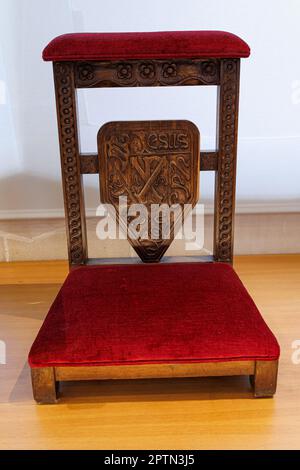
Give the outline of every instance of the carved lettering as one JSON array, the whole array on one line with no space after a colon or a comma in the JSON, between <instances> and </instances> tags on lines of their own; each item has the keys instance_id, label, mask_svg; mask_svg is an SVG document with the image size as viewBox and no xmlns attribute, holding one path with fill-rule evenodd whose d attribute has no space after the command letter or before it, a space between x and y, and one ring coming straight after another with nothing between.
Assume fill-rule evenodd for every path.
<instances>
[{"instance_id":1,"label":"carved lettering","mask_svg":"<svg viewBox=\"0 0 300 470\"><path fill-rule=\"evenodd\" d=\"M151 150L157 151L161 151L168 150L166 151L179 150L187 150L189 145L188 134L171 132L172 133L153 133L149 134L147 141L148 145Z\"/></svg>"}]
</instances>

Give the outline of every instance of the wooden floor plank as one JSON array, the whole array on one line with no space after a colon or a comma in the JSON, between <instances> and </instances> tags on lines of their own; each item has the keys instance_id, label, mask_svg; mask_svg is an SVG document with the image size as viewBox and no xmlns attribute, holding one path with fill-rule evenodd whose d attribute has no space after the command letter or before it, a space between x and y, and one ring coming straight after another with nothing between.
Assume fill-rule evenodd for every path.
<instances>
[{"instance_id":1,"label":"wooden floor plank","mask_svg":"<svg viewBox=\"0 0 300 470\"><path fill-rule=\"evenodd\" d=\"M274 399L254 399L247 378L241 377L144 380L137 381L65 383L62 388L63 398L59 405L37 407L31 396L30 371L25 361L29 348L67 272L67 264L59 262L0 265L0 340L5 341L7 348L7 365L0 366L0 449L181 449L300 449L300 366L292 363L292 343L300 338L300 256L271 256L236 257L235 267L281 344L281 359L279 368L278 391Z\"/></svg>"}]
</instances>

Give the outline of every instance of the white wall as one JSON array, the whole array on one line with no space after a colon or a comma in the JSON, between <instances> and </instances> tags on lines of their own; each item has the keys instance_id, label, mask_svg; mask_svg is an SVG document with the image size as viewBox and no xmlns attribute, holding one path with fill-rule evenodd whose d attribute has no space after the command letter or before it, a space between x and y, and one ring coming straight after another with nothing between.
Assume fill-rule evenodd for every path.
<instances>
[{"instance_id":1,"label":"white wall","mask_svg":"<svg viewBox=\"0 0 300 470\"><path fill-rule=\"evenodd\" d=\"M41 53L44 46L56 35L74 31L140 31L218 29L231 31L243 37L252 48L252 57L242 62L242 75L237 205L247 210L300 210L300 58L299 54L300 34L300 0L225 0L125 0L4 0L0 0L0 78L6 89L6 101L0 105L0 217L39 214L56 214L62 207L58 146L51 64L42 62ZM185 118L194 121L200 129L202 136L202 149L212 148L214 143L215 123L215 90L201 87L163 89L97 90L80 92L80 100L82 145L84 150L96 150L96 134L102 123L113 120ZM98 182L96 176L85 177L87 185L87 207L94 208L98 203ZM212 175L205 175L202 179L201 197L206 200L212 197Z\"/></svg>"}]
</instances>

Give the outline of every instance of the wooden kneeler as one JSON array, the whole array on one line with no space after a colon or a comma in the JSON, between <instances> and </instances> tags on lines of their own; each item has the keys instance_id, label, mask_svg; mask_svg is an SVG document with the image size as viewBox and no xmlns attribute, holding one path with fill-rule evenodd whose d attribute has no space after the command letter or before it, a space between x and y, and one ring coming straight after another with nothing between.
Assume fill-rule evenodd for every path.
<instances>
[{"instance_id":1,"label":"wooden kneeler","mask_svg":"<svg viewBox=\"0 0 300 470\"><path fill-rule=\"evenodd\" d=\"M279 350L277 341L266 325L246 290L232 269L239 95L240 59L250 55L249 46L231 33L198 31L200 32L93 34L64 35L51 42L44 51L44 60L53 61L54 71L70 267L70 274L49 313L29 355L34 398L39 403L57 403L59 381L225 376L248 375L256 397L272 397L276 390ZM100 173L101 203L108 203L115 208L119 224L126 229L131 219L122 219L118 206L119 197L126 197L129 204L159 204L196 205L199 198L199 171L215 172L214 252L212 257L165 258L158 264L176 235L178 220L173 216L168 241L161 236L146 240L134 237L129 230L128 239L144 264L133 259L113 260L90 260L88 256L82 175ZM76 89L83 88L181 86L218 86L218 143L216 152L200 151L199 131L189 121L159 121L108 123L98 133L98 154L81 154L77 124ZM124 308L118 301L121 292L124 297ZM82 344L92 335L91 346ZM133 322L133 327L124 323L124 317ZM150 295L149 285L153 282L154 295ZM186 301L181 294L183 282ZM80 305L84 296L86 307Z\"/></svg>"}]
</instances>

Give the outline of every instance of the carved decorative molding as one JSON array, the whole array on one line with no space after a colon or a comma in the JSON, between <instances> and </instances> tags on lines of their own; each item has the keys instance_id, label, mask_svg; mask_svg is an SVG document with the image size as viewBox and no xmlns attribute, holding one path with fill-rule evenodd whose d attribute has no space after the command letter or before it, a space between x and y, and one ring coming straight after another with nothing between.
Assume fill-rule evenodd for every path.
<instances>
[{"instance_id":1,"label":"carved decorative molding","mask_svg":"<svg viewBox=\"0 0 300 470\"><path fill-rule=\"evenodd\" d=\"M215 240L215 253L217 261L228 262L232 262L233 254L233 229L235 205L236 168L237 148L237 138L239 94L239 71L240 63L239 59L227 59L222 61L221 80L221 85L219 101L220 108L219 149L219 165L216 184L216 209Z\"/></svg>"},{"instance_id":2,"label":"carved decorative molding","mask_svg":"<svg viewBox=\"0 0 300 470\"><path fill-rule=\"evenodd\" d=\"M69 259L71 264L81 264L85 262L86 258L86 248L85 225L81 179L78 146L78 137L76 119L76 108L73 69L73 64L69 63L54 63L54 73L56 89L58 117L58 121L60 137L62 173L64 189L66 217L68 226Z\"/></svg>"},{"instance_id":3,"label":"carved decorative molding","mask_svg":"<svg viewBox=\"0 0 300 470\"><path fill-rule=\"evenodd\" d=\"M199 133L197 129L192 123L185 121L148 121L138 122L109 123L99 131L98 140L101 194L101 202L113 205L117 211L119 225L128 232L128 238L133 247L144 262L155 262L159 261L172 242L176 234L177 226L181 219L182 211L185 204L196 205L199 195L199 173L200 169L199 146ZM140 214L121 216L119 209L120 198L126 197L128 208L135 204L143 204L147 210L139 219L138 227L140 236L136 239L129 227ZM158 205L176 206L181 211L173 216L170 225L170 230L160 221L158 212L156 218L151 218L150 208L151 204ZM153 231L156 221L156 232ZM168 239L164 238L169 233Z\"/></svg>"},{"instance_id":4,"label":"carved decorative molding","mask_svg":"<svg viewBox=\"0 0 300 470\"><path fill-rule=\"evenodd\" d=\"M196 60L182 60L136 60L116 62L102 62L76 63L75 74L75 83L77 88L102 87L124 87L169 86L218 85L220 82L220 62L218 59Z\"/></svg>"}]
</instances>

